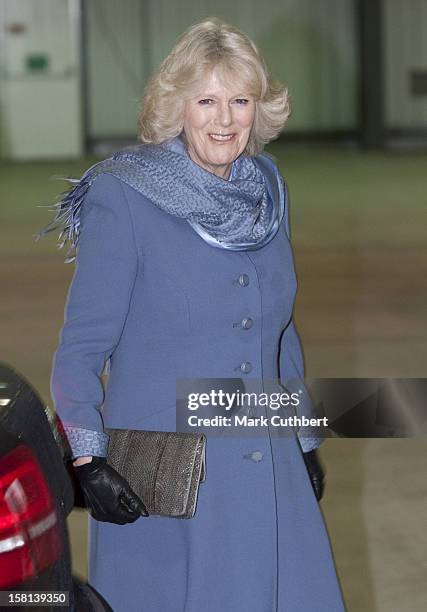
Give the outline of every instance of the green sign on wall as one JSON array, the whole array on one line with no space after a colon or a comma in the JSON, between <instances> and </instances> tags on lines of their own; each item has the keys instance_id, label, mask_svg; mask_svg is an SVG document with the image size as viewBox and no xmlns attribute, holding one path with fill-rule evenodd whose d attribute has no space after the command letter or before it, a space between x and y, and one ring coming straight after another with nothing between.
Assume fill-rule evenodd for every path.
<instances>
[{"instance_id":1,"label":"green sign on wall","mask_svg":"<svg viewBox=\"0 0 427 612\"><path fill-rule=\"evenodd\" d=\"M45 54L36 53L38 54L30 54L25 57L25 62L26 70L30 72L44 72L48 70L49 64L49 57Z\"/></svg>"}]
</instances>

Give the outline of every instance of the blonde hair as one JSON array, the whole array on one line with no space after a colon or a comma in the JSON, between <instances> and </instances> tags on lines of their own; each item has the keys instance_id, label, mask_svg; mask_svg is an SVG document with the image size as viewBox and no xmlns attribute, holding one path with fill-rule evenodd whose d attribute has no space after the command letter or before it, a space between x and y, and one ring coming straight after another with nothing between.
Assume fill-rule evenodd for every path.
<instances>
[{"instance_id":1,"label":"blonde hair","mask_svg":"<svg viewBox=\"0 0 427 612\"><path fill-rule=\"evenodd\" d=\"M214 67L218 70L223 83L241 83L247 92L254 96L256 103L255 120L243 155L255 155L262 151L265 144L279 135L290 113L287 88L272 78L258 49L248 36L239 30L215 18L211 18L189 28L177 41L174 47L146 86L140 105L138 116L139 136L144 143L160 143L179 135L183 128L185 101L198 94L202 82Z\"/></svg>"}]
</instances>

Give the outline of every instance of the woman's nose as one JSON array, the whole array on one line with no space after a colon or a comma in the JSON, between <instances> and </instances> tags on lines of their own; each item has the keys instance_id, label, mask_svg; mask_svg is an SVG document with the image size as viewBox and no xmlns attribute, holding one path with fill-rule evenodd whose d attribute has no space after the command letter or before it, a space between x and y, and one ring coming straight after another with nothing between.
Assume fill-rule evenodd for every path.
<instances>
[{"instance_id":1,"label":"woman's nose","mask_svg":"<svg viewBox=\"0 0 427 612\"><path fill-rule=\"evenodd\" d=\"M224 104L222 105L218 105L217 111L217 115L216 119L217 123L224 127L230 125L232 122L232 115L231 110L228 104Z\"/></svg>"}]
</instances>

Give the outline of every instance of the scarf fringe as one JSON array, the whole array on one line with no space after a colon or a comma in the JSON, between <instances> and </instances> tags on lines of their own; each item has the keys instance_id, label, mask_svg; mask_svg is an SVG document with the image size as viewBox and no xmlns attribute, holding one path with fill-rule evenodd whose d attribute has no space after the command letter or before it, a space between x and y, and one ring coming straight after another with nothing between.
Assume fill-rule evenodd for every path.
<instances>
[{"instance_id":1,"label":"scarf fringe","mask_svg":"<svg viewBox=\"0 0 427 612\"><path fill-rule=\"evenodd\" d=\"M66 256L65 263L72 263L75 259L77 246L80 234L80 225L81 207L87 192L92 183L92 177L87 173L80 179L69 177L54 177L66 181L71 184L70 188L61 193L57 198L59 198L55 204L49 206L49 210L55 213L53 220L36 234L36 240L38 240L50 232L58 230L60 231L57 241L57 248L62 249L68 242L69 246Z\"/></svg>"}]
</instances>

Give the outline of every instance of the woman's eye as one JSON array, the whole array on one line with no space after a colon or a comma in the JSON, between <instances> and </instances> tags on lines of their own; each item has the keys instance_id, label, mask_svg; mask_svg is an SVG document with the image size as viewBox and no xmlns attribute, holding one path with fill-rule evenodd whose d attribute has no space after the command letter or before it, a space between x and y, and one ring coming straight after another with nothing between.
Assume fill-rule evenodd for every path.
<instances>
[{"instance_id":1,"label":"woman's eye","mask_svg":"<svg viewBox=\"0 0 427 612\"><path fill-rule=\"evenodd\" d=\"M248 104L249 100L245 98L238 98L234 101L236 101L236 103L244 105Z\"/></svg>"},{"instance_id":2,"label":"woman's eye","mask_svg":"<svg viewBox=\"0 0 427 612\"><path fill-rule=\"evenodd\" d=\"M200 99L198 103L202 105L207 105L214 101L213 100L208 98L204 99Z\"/></svg>"}]
</instances>

